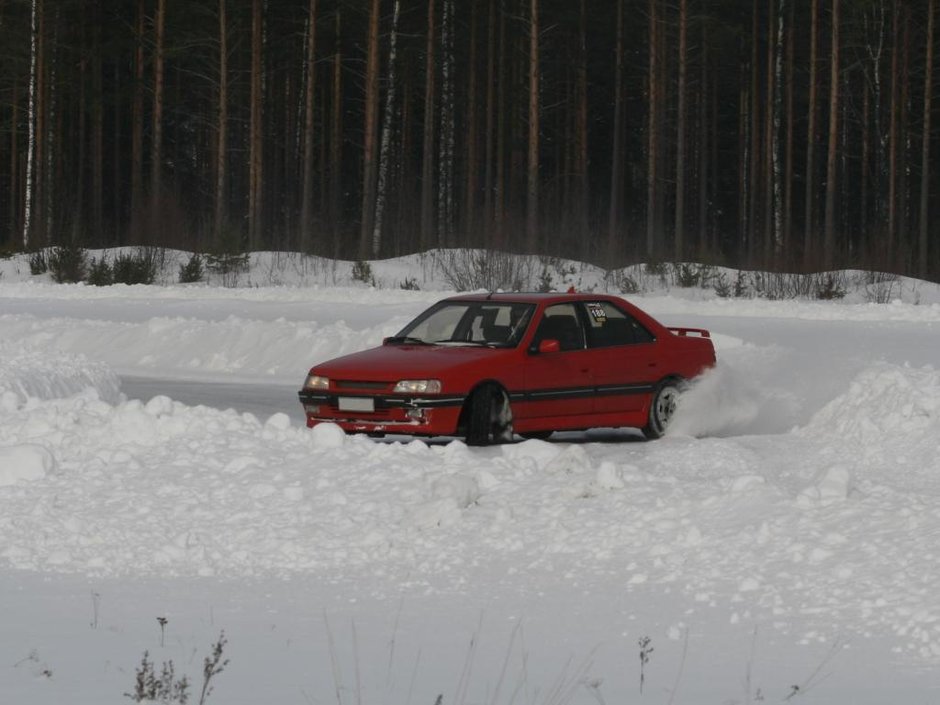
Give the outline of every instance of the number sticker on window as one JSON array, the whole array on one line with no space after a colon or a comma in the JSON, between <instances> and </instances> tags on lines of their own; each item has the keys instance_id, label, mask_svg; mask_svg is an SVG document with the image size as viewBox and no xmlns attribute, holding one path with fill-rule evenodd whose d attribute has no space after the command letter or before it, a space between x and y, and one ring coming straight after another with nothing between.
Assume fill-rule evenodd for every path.
<instances>
[{"instance_id":1,"label":"number sticker on window","mask_svg":"<svg viewBox=\"0 0 940 705\"><path fill-rule=\"evenodd\" d=\"M587 306L593 320L599 323L604 323L607 318L606 312L600 303L589 303Z\"/></svg>"}]
</instances>

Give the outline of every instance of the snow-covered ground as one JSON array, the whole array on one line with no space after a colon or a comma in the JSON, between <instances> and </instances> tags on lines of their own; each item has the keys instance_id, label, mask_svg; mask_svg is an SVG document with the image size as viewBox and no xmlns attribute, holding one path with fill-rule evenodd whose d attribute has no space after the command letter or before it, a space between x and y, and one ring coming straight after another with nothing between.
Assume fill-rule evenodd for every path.
<instances>
[{"instance_id":1,"label":"snow-covered ground","mask_svg":"<svg viewBox=\"0 0 940 705\"><path fill-rule=\"evenodd\" d=\"M229 665L214 680L213 703L433 704L560 705L571 702L745 703L786 700L825 703L935 703L940 695L940 296L934 284L891 279L891 298L859 286L840 301L731 299L646 278L633 301L665 322L711 328L720 363L687 394L671 436L649 444L631 431L600 430L477 450L458 441L349 438L330 425L307 431L296 419L296 389L311 363L375 344L439 297L447 283L427 256L372 264L379 289L350 281L349 263L309 265L259 255L239 287L54 285L29 275L23 259L0 261L0 701L44 705L125 701L144 651L191 677L198 702L204 657L224 629ZM180 403L171 390L225 382L233 409ZM555 263L559 285L610 289L613 278L586 266ZM121 390L121 377L145 378L171 392L134 400ZM283 393L283 411L264 413L249 400L261 388ZM641 672L641 639L651 648ZM422 290L400 289L411 278Z\"/></svg>"}]
</instances>

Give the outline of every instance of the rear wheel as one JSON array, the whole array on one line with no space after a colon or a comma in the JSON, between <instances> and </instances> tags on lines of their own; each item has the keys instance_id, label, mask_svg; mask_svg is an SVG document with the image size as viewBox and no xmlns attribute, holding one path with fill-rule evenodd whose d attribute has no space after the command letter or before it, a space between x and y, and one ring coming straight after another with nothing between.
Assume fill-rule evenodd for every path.
<instances>
[{"instance_id":1,"label":"rear wheel","mask_svg":"<svg viewBox=\"0 0 940 705\"><path fill-rule=\"evenodd\" d=\"M468 445L480 446L503 442L511 440L512 434L512 415L507 396L503 390L493 385L487 385L476 390L470 398L466 421L466 441Z\"/></svg>"},{"instance_id":2,"label":"rear wheel","mask_svg":"<svg viewBox=\"0 0 940 705\"><path fill-rule=\"evenodd\" d=\"M643 434L649 439L658 439L665 433L673 418L681 391L680 381L675 379L667 379L660 382L655 389L650 407L647 425L642 428Z\"/></svg>"}]
</instances>

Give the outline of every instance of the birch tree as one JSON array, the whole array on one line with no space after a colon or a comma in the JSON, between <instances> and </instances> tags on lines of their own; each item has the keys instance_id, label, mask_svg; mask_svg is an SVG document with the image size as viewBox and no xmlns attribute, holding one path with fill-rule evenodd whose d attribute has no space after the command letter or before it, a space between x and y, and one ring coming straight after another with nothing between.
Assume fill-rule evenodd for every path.
<instances>
[{"instance_id":1,"label":"birch tree","mask_svg":"<svg viewBox=\"0 0 940 705\"><path fill-rule=\"evenodd\" d=\"M22 245L24 250L29 250L31 243L31 233L33 210L33 193L36 164L36 95L38 64L38 45L39 17L42 12L42 0L32 0L31 4L30 37L30 73L27 121L28 121L27 165L26 169L25 200L22 237Z\"/></svg>"},{"instance_id":2,"label":"birch tree","mask_svg":"<svg viewBox=\"0 0 940 705\"><path fill-rule=\"evenodd\" d=\"M381 252L383 220L387 194L391 138L392 134L396 95L397 34L400 11L400 0L395 0L394 4L390 40L386 95L381 136L375 211L375 219L372 236L371 251L374 258Z\"/></svg>"}]
</instances>

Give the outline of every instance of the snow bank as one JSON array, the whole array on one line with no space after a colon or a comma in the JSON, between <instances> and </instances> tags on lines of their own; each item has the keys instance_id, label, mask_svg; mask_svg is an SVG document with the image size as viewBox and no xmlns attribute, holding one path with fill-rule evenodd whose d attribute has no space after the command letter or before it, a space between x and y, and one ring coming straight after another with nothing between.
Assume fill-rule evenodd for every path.
<instances>
[{"instance_id":1,"label":"snow bank","mask_svg":"<svg viewBox=\"0 0 940 705\"><path fill-rule=\"evenodd\" d=\"M32 344L16 334L0 340L0 409L10 412L30 398L47 399L71 396L87 388L94 388L101 398L116 402L120 391L120 382L109 366L104 363L90 360L85 356L49 349L48 338L38 337L33 339Z\"/></svg>"},{"instance_id":2,"label":"snow bank","mask_svg":"<svg viewBox=\"0 0 940 705\"><path fill-rule=\"evenodd\" d=\"M255 320L232 316L219 320L158 316L139 322L128 322L65 318L40 318L30 315L0 316L0 332L33 348L41 346L57 351L80 351L83 355L103 361L121 373L141 376L164 375L173 377L242 379L280 377L292 380L300 379L311 365L320 361L380 344L382 338L398 331L407 321L408 317L395 317L377 325L354 330L343 321L322 324L315 321Z\"/></svg>"},{"instance_id":3,"label":"snow bank","mask_svg":"<svg viewBox=\"0 0 940 705\"><path fill-rule=\"evenodd\" d=\"M875 483L892 485L900 481L907 487L915 486L940 492L940 371L930 366L915 368L880 362L864 370L852 381L847 390L816 413L803 433L809 437L818 438L836 437L840 441L830 453L847 455L854 463L857 471ZM904 478L893 478L898 473L903 473Z\"/></svg>"}]
</instances>

